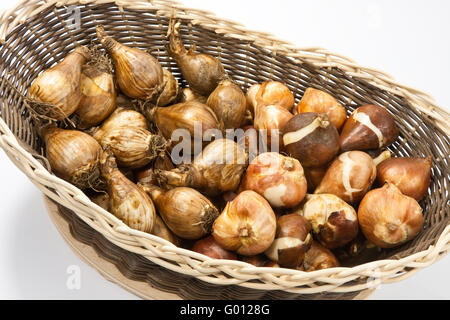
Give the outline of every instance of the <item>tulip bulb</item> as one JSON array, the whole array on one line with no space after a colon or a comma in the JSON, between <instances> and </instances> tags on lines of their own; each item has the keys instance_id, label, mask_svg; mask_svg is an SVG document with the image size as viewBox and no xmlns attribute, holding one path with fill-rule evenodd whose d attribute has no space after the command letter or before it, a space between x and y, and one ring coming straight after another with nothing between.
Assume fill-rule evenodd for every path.
<instances>
[{"instance_id":1,"label":"tulip bulb","mask_svg":"<svg viewBox=\"0 0 450 320\"><path fill-rule=\"evenodd\" d=\"M211 233L211 228L214 222L219 215L218 211L212 203L204 196L196 190L189 188L177 188L167 191L151 185L141 185L141 188L149 194L153 200L161 217L167 226L174 234L183 239L190 240L197 240L202 238Z\"/></svg>"},{"instance_id":2,"label":"tulip bulb","mask_svg":"<svg viewBox=\"0 0 450 320\"><path fill-rule=\"evenodd\" d=\"M219 245L227 250L232 251L244 256L251 256L260 254L266 251L272 244L275 238L276 230L276 217L269 203L260 195L252 191L245 191L240 194L231 202L229 202L224 210L214 223L212 234Z\"/></svg>"},{"instance_id":3,"label":"tulip bulb","mask_svg":"<svg viewBox=\"0 0 450 320\"><path fill-rule=\"evenodd\" d=\"M59 177L71 183L81 189L85 189L97 186L100 175L99 163L101 151L101 147L96 140L87 134L76 130L65 130L54 127L47 127L40 132L46 146L46 156L54 173Z\"/></svg>"},{"instance_id":4,"label":"tulip bulb","mask_svg":"<svg viewBox=\"0 0 450 320\"><path fill-rule=\"evenodd\" d=\"M111 57L115 66L117 82L122 92L130 98L144 100L150 100L161 93L164 87L164 71L157 59L148 53L142 50L136 48L132 48L121 44L106 34L103 26L99 25L96 29L98 38L101 44Z\"/></svg>"},{"instance_id":5,"label":"tulip bulb","mask_svg":"<svg viewBox=\"0 0 450 320\"><path fill-rule=\"evenodd\" d=\"M206 103L215 113L222 125L223 129L235 129L241 127L244 121L246 109L246 98L240 87L230 80L225 80L220 82L215 90L210 95Z\"/></svg>"},{"instance_id":6,"label":"tulip bulb","mask_svg":"<svg viewBox=\"0 0 450 320\"><path fill-rule=\"evenodd\" d=\"M280 268L280 267L277 263L272 261L266 257L267 256L260 254L262 255L250 256L244 256L240 257L240 261L247 263L259 268L263 267L266 268Z\"/></svg>"},{"instance_id":7,"label":"tulip bulb","mask_svg":"<svg viewBox=\"0 0 450 320\"><path fill-rule=\"evenodd\" d=\"M329 250L316 241L313 241L310 249L306 252L301 270L308 272L310 272L339 267L340 265L338 260L334 254Z\"/></svg>"},{"instance_id":8,"label":"tulip bulb","mask_svg":"<svg viewBox=\"0 0 450 320\"><path fill-rule=\"evenodd\" d=\"M369 191L376 178L377 171L375 163L369 155L363 152L357 151L342 153L331 165L327 171L322 181L315 191L314 194L334 194L346 202L353 204L359 203L367 192Z\"/></svg>"},{"instance_id":9,"label":"tulip bulb","mask_svg":"<svg viewBox=\"0 0 450 320\"><path fill-rule=\"evenodd\" d=\"M247 90L246 95L246 100L247 110L254 116L257 103L256 99L256 95L257 95L259 90L261 86L261 84L254 84Z\"/></svg>"},{"instance_id":10,"label":"tulip bulb","mask_svg":"<svg viewBox=\"0 0 450 320\"><path fill-rule=\"evenodd\" d=\"M40 74L30 87L28 95L28 102L36 113L40 116L46 117L55 120L62 120L71 116L77 109L82 98L81 83L81 75L82 67L86 61L90 59L90 52L88 48L82 46L77 48L56 65Z\"/></svg>"},{"instance_id":11,"label":"tulip bulb","mask_svg":"<svg viewBox=\"0 0 450 320\"><path fill-rule=\"evenodd\" d=\"M278 153L264 153L255 158L248 167L240 188L242 190L252 190L265 197L272 207L279 208L292 208L300 204L303 200L307 191L307 185L303 169L300 163L295 159L283 156Z\"/></svg>"},{"instance_id":12,"label":"tulip bulb","mask_svg":"<svg viewBox=\"0 0 450 320\"><path fill-rule=\"evenodd\" d=\"M131 228L144 232L151 233L154 227L156 218L156 213L154 205L150 197L135 184L123 175L117 167L117 164L111 151L106 149L103 153L100 161L102 174L106 181L108 188L108 192L110 199L110 209L113 214Z\"/></svg>"},{"instance_id":13,"label":"tulip bulb","mask_svg":"<svg viewBox=\"0 0 450 320\"><path fill-rule=\"evenodd\" d=\"M343 125L347 118L346 110L334 97L327 93L323 91L312 88L308 88L305 92L301 100L297 106L298 113L306 113L310 112L319 113L323 113L327 114L332 124L339 130Z\"/></svg>"},{"instance_id":14,"label":"tulip bulb","mask_svg":"<svg viewBox=\"0 0 450 320\"><path fill-rule=\"evenodd\" d=\"M303 113L295 116L285 125L282 131L283 137L284 149L290 156L299 160L302 165L307 168L312 167L320 167L325 165L332 161L339 151L339 135L336 128L332 124L329 118L326 114L308 113Z\"/></svg>"},{"instance_id":15,"label":"tulip bulb","mask_svg":"<svg viewBox=\"0 0 450 320\"><path fill-rule=\"evenodd\" d=\"M206 238L198 241L193 245L192 251L205 255L213 259L233 260L237 260L237 257L235 253L226 250L221 247L215 240L213 236L210 236Z\"/></svg>"},{"instance_id":16,"label":"tulip bulb","mask_svg":"<svg viewBox=\"0 0 450 320\"><path fill-rule=\"evenodd\" d=\"M328 194L321 195L308 195L301 214L312 224L313 231L320 243L329 249L333 249L341 247L345 245L357 237L359 229L357 215L353 207L334 195Z\"/></svg>"},{"instance_id":17,"label":"tulip bulb","mask_svg":"<svg viewBox=\"0 0 450 320\"><path fill-rule=\"evenodd\" d=\"M399 134L397 126L393 117L385 108L374 105L367 105L359 108L352 114L343 127L340 139L341 150L345 152L348 151L358 150L363 151L367 150L380 149L390 145L398 138Z\"/></svg>"},{"instance_id":18,"label":"tulip bulb","mask_svg":"<svg viewBox=\"0 0 450 320\"><path fill-rule=\"evenodd\" d=\"M269 249L265 253L271 260L278 263L282 267L295 269L301 265L303 261L305 253L309 250L312 241L311 230L311 224L303 217L297 214L290 214L279 217L277 221L277 227L275 240Z\"/></svg>"},{"instance_id":19,"label":"tulip bulb","mask_svg":"<svg viewBox=\"0 0 450 320\"><path fill-rule=\"evenodd\" d=\"M280 82L276 81L268 81L262 83L259 88L258 92L256 94L255 99L256 103L255 108L255 114L259 106L270 105L276 105L288 111L289 111L294 107L295 101L294 96L288 87L284 84Z\"/></svg>"},{"instance_id":20,"label":"tulip bulb","mask_svg":"<svg viewBox=\"0 0 450 320\"><path fill-rule=\"evenodd\" d=\"M418 201L421 201L427 193L431 182L431 176L432 160L431 156L426 158L395 158L384 161L377 166L377 183L380 185L390 182L400 189L401 192L405 195L413 198Z\"/></svg>"},{"instance_id":21,"label":"tulip bulb","mask_svg":"<svg viewBox=\"0 0 450 320\"><path fill-rule=\"evenodd\" d=\"M222 65L219 59L207 54L195 53L195 49L186 50L182 41L180 33L180 27L181 23L171 19L168 34L170 43L168 49L169 53L179 66L184 77L192 90L200 95L208 97L216 88L221 81L228 78L227 74Z\"/></svg>"},{"instance_id":22,"label":"tulip bulb","mask_svg":"<svg viewBox=\"0 0 450 320\"><path fill-rule=\"evenodd\" d=\"M80 121L77 127L82 130L88 129L99 124L107 118L109 117L116 107L116 93L114 76L110 72L103 71L99 68L94 66L88 66L83 69L81 76L81 86L82 98L76 112Z\"/></svg>"},{"instance_id":23,"label":"tulip bulb","mask_svg":"<svg viewBox=\"0 0 450 320\"><path fill-rule=\"evenodd\" d=\"M324 165L326 166L315 168L305 168L304 172L307 183L308 189L307 191L312 194L320 184L322 181L328 169L328 165Z\"/></svg>"},{"instance_id":24,"label":"tulip bulb","mask_svg":"<svg viewBox=\"0 0 450 320\"><path fill-rule=\"evenodd\" d=\"M265 106L259 106L256 110L254 121L254 125L255 129L260 131L267 130L267 146L272 149L270 150L275 152L279 151L281 147L283 142L281 138L281 129L295 116L287 110L280 106L276 105L269 105Z\"/></svg>"},{"instance_id":25,"label":"tulip bulb","mask_svg":"<svg viewBox=\"0 0 450 320\"><path fill-rule=\"evenodd\" d=\"M209 144L194 160L193 165L186 165L170 171L157 171L160 181L164 181L166 185L174 187L192 187L210 196L216 196L229 191L234 191L238 188L245 170L248 164L248 156L244 149L232 140L224 139L219 139Z\"/></svg>"},{"instance_id":26,"label":"tulip bulb","mask_svg":"<svg viewBox=\"0 0 450 320\"><path fill-rule=\"evenodd\" d=\"M422 209L415 199L404 195L401 192L394 184L386 183L384 187L370 191L364 198L359 207L358 214L358 218L362 231L367 239L376 245L382 248L394 248L414 239L420 232L423 226L423 220Z\"/></svg>"}]
</instances>

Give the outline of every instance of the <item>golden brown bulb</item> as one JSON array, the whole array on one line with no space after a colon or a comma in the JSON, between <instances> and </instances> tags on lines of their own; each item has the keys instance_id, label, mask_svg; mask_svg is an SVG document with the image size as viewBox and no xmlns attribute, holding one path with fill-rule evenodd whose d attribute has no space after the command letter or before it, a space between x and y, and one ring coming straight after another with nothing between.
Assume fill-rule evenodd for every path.
<instances>
[{"instance_id":1,"label":"golden brown bulb","mask_svg":"<svg viewBox=\"0 0 450 320\"><path fill-rule=\"evenodd\" d=\"M167 106L175 102L178 96L179 92L179 86L178 81L169 70L163 68L164 77L163 84L163 88L161 93L154 100L155 105L162 107Z\"/></svg>"},{"instance_id":2,"label":"golden brown bulb","mask_svg":"<svg viewBox=\"0 0 450 320\"><path fill-rule=\"evenodd\" d=\"M101 151L101 147L96 140L87 134L76 130L65 130L54 127L50 128L45 128L41 133L46 146L46 156L54 173L61 178L73 184L80 189L85 189L96 186L100 176L99 163Z\"/></svg>"},{"instance_id":3,"label":"golden brown bulb","mask_svg":"<svg viewBox=\"0 0 450 320\"><path fill-rule=\"evenodd\" d=\"M174 234L183 239L190 240L197 240L202 238L211 233L211 228L219 213L213 204L203 195L194 189L188 188L176 188L166 191L153 185L141 185L141 188L147 192L155 202L158 212L167 226Z\"/></svg>"},{"instance_id":4,"label":"golden brown bulb","mask_svg":"<svg viewBox=\"0 0 450 320\"><path fill-rule=\"evenodd\" d=\"M110 199L110 209L113 214L131 228L144 232L151 233L154 227L156 218L156 211L153 202L147 194L139 187L127 178L118 168L112 152L107 149L103 153L100 161L102 174L106 181L108 188L108 192Z\"/></svg>"},{"instance_id":5,"label":"golden brown bulb","mask_svg":"<svg viewBox=\"0 0 450 320\"><path fill-rule=\"evenodd\" d=\"M255 113L260 106L271 105L276 105L290 112L294 106L295 100L294 96L288 87L283 83L276 81L266 81L261 84L257 93L254 99L257 105L254 105Z\"/></svg>"},{"instance_id":6,"label":"golden brown bulb","mask_svg":"<svg viewBox=\"0 0 450 320\"><path fill-rule=\"evenodd\" d=\"M51 118L55 120L62 120L67 118L73 114L77 109L82 98L81 85L81 75L82 67L86 61L90 59L90 51L85 47L77 47L74 51L67 55L63 60L53 67L40 74L33 82L29 90L28 97L31 103L32 108L40 115Z\"/></svg>"},{"instance_id":7,"label":"golden brown bulb","mask_svg":"<svg viewBox=\"0 0 450 320\"><path fill-rule=\"evenodd\" d=\"M82 130L88 129L99 124L107 118L109 117L116 107L116 96L117 96L114 77L111 73L103 71L97 67L93 66L88 66L83 69L81 76L81 86L82 98L76 112L80 121L77 127Z\"/></svg>"},{"instance_id":8,"label":"golden brown bulb","mask_svg":"<svg viewBox=\"0 0 450 320\"><path fill-rule=\"evenodd\" d=\"M244 121L246 109L246 101L245 96L240 87L230 80L225 80L220 82L216 89L210 95L206 103L216 114L224 129L233 129L240 128Z\"/></svg>"},{"instance_id":9,"label":"golden brown bulb","mask_svg":"<svg viewBox=\"0 0 450 320\"><path fill-rule=\"evenodd\" d=\"M145 100L150 100L162 92L164 84L164 74L163 69L158 61L151 54L139 49L126 46L121 44L106 34L103 26L99 25L96 29L98 38L101 44L111 57L115 66L116 76L119 87L124 94L131 98Z\"/></svg>"},{"instance_id":10,"label":"golden brown bulb","mask_svg":"<svg viewBox=\"0 0 450 320\"><path fill-rule=\"evenodd\" d=\"M182 41L180 33L180 27L181 23L171 19L168 35L170 43L168 49L169 53L179 66L184 77L192 90L201 95L208 97L215 89L221 81L228 78L227 74L220 60L208 54L196 53L194 49L186 50Z\"/></svg>"},{"instance_id":11,"label":"golden brown bulb","mask_svg":"<svg viewBox=\"0 0 450 320\"><path fill-rule=\"evenodd\" d=\"M280 106L276 105L260 105L256 110L254 121L254 125L255 129L263 133L263 137L267 136L266 142L268 151L279 152L283 147L283 143L281 130L285 127L284 126L295 116L287 110Z\"/></svg>"},{"instance_id":12,"label":"golden brown bulb","mask_svg":"<svg viewBox=\"0 0 450 320\"><path fill-rule=\"evenodd\" d=\"M245 170L248 164L248 156L244 149L232 140L224 139L219 139L211 143L196 157L191 165L186 165L176 169L169 171L160 170L156 172L160 181L169 186L176 187L191 187L196 189L209 196L216 196L229 191L234 191L238 188Z\"/></svg>"}]
</instances>

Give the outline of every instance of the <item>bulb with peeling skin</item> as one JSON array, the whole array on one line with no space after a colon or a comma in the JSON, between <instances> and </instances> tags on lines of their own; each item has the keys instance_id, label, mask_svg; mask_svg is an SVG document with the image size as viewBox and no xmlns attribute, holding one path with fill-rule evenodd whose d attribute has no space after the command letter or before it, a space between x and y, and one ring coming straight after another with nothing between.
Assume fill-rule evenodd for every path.
<instances>
[{"instance_id":1,"label":"bulb with peeling skin","mask_svg":"<svg viewBox=\"0 0 450 320\"><path fill-rule=\"evenodd\" d=\"M288 111L289 111L294 107L295 101L294 96L288 87L283 83L276 81L268 81L261 84L258 91L255 96L254 101L256 102L255 106L254 104L255 114L260 106L271 105L276 105L281 107Z\"/></svg>"},{"instance_id":2,"label":"bulb with peeling skin","mask_svg":"<svg viewBox=\"0 0 450 320\"><path fill-rule=\"evenodd\" d=\"M335 249L343 246L356 238L359 229L357 215L354 208L336 196L329 194L322 194L320 195L308 195L301 214L312 224L313 231L320 243L329 249Z\"/></svg>"},{"instance_id":3,"label":"bulb with peeling skin","mask_svg":"<svg viewBox=\"0 0 450 320\"><path fill-rule=\"evenodd\" d=\"M214 223L212 234L221 247L227 250L232 251L244 256L252 256L260 254L266 251L272 244L275 238L276 230L276 217L269 203L261 196L255 192L251 191L244 191L237 196L233 201L229 202L224 210Z\"/></svg>"},{"instance_id":4,"label":"bulb with peeling skin","mask_svg":"<svg viewBox=\"0 0 450 320\"><path fill-rule=\"evenodd\" d=\"M329 118L326 114L308 113L303 113L295 116L283 127L283 138L284 150L292 157L297 159L305 167L320 167L332 161L339 151L339 135L337 130L331 122Z\"/></svg>"},{"instance_id":5,"label":"bulb with peeling skin","mask_svg":"<svg viewBox=\"0 0 450 320\"><path fill-rule=\"evenodd\" d=\"M312 237L310 233L311 229L311 224L303 217L297 214L289 214L280 217L277 221L277 230L275 239L272 245L265 253L271 260L278 263L281 267L290 268L297 268L303 261L304 255L309 249L312 241Z\"/></svg>"},{"instance_id":6,"label":"bulb with peeling skin","mask_svg":"<svg viewBox=\"0 0 450 320\"><path fill-rule=\"evenodd\" d=\"M271 151L278 152L281 147L283 142L281 138L281 130L286 124L289 121L295 116L287 110L280 106L276 105L268 105L266 106L258 106L255 114L254 125L255 129L261 132L267 132L266 142L267 146Z\"/></svg>"},{"instance_id":7,"label":"bulb with peeling skin","mask_svg":"<svg viewBox=\"0 0 450 320\"><path fill-rule=\"evenodd\" d=\"M283 156L277 153L264 153L255 158L248 168L245 176L241 184L240 190L253 190L266 198L273 207L280 208L293 208L302 202L306 194L307 189L307 185L303 169L299 161L295 159Z\"/></svg>"},{"instance_id":8,"label":"bulb with peeling skin","mask_svg":"<svg viewBox=\"0 0 450 320\"><path fill-rule=\"evenodd\" d=\"M368 105L358 108L345 123L341 134L340 143L342 152L357 150L365 151L366 150L380 149L393 143L399 137L399 132L393 117L385 108L374 105Z\"/></svg>"},{"instance_id":9,"label":"bulb with peeling skin","mask_svg":"<svg viewBox=\"0 0 450 320\"><path fill-rule=\"evenodd\" d=\"M339 267L340 265L338 260L334 254L329 250L316 241L313 241L310 249L306 253L304 258L303 265L299 269L303 271L310 272L327 269Z\"/></svg>"},{"instance_id":10,"label":"bulb with peeling skin","mask_svg":"<svg viewBox=\"0 0 450 320\"><path fill-rule=\"evenodd\" d=\"M337 196L346 202L353 204L359 203L364 196L370 189L375 180L377 172L374 160L366 153L358 151L352 151L341 154L331 165L327 171L322 181L315 191L315 194L332 194Z\"/></svg>"}]
</instances>

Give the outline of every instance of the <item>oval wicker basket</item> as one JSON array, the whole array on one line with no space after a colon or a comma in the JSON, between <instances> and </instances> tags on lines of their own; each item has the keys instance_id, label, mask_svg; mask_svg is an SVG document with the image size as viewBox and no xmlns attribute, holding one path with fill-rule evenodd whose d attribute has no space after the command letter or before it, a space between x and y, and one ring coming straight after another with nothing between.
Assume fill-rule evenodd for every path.
<instances>
[{"instance_id":1,"label":"oval wicker basket","mask_svg":"<svg viewBox=\"0 0 450 320\"><path fill-rule=\"evenodd\" d=\"M435 103L432 97L418 90L398 84L388 75L377 70L360 66L350 59L319 48L302 49L264 33L249 31L243 26L234 22L218 18L206 11L187 8L175 2L166 0L140 1L79 0L43 1L34 0L21 2L16 8L0 15L0 144L10 158L44 194L60 205L61 211L71 215L72 231L83 235L113 260L121 260L122 273L159 286L165 290L184 291L183 297L193 299L318 299L350 299L377 284L399 281L432 264L444 256L450 249L450 210L449 206L450 162L449 114ZM114 216L93 204L81 190L51 174L45 165L41 142L34 133L33 122L23 102L29 86L39 73L55 64L78 45L85 45L95 38L95 26L101 22L108 33L124 44L147 49L185 85L178 67L169 57L165 48L168 25L170 17L182 19L182 32L186 44L196 43L200 51L220 57L229 74L246 89L252 84L272 79L285 82L295 94L297 102L308 86L327 91L338 99L351 113L359 105L371 103L384 106L394 115L401 132L401 137L390 149L398 156L432 156L434 160L432 183L427 198L421 203L425 217L425 228L415 240L396 249L381 251L374 261L351 267L330 269L309 273L285 269L257 268L241 262L219 261L179 248L157 237L130 229Z\"/></svg>"}]
</instances>

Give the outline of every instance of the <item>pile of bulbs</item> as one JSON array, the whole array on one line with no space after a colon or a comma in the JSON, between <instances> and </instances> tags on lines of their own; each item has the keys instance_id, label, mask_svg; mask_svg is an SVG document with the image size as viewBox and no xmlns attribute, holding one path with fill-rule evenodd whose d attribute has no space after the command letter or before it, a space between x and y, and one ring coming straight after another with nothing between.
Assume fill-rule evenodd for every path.
<instances>
[{"instance_id":1,"label":"pile of bulbs","mask_svg":"<svg viewBox=\"0 0 450 320\"><path fill-rule=\"evenodd\" d=\"M340 266L340 257L358 255L366 248L394 248L414 239L423 228L423 214L419 203L428 192L431 176L432 158L393 158L386 148L397 140L399 132L393 117L385 108L374 105L362 105L347 118L347 111L331 94L309 87L296 106L293 94L285 84L274 80L255 84L244 93L239 85L229 77L218 58L185 49L180 36L180 22L170 21L168 52L180 69L189 87L181 88L175 77L147 52L121 44L106 34L102 26L97 26L97 37L104 50L103 55L93 54L93 48L78 47L61 62L41 74L30 87L27 102L41 119L51 120L49 124L39 126L39 134L46 145L46 156L55 174L85 191L95 203L109 211L131 228L161 237L180 247L192 250L215 259L241 260L259 267L278 267L312 271ZM199 141L203 147L190 164L175 165L171 158L172 134L180 128L194 133L196 123L201 123L202 131L238 129L268 132L267 147L276 140L281 147L280 152L259 152L249 155L248 139L243 144L227 139L216 139L211 142Z\"/></svg>"}]
</instances>

